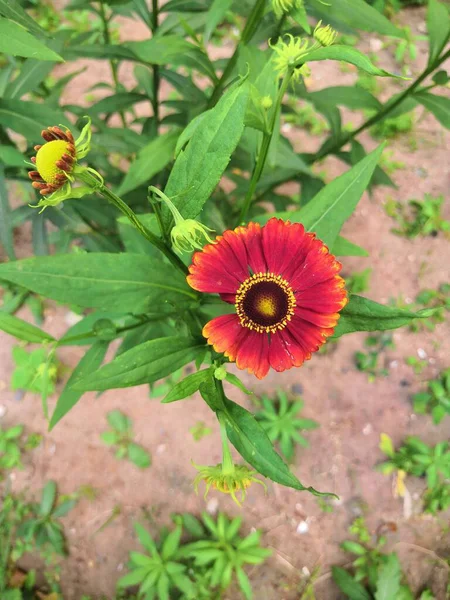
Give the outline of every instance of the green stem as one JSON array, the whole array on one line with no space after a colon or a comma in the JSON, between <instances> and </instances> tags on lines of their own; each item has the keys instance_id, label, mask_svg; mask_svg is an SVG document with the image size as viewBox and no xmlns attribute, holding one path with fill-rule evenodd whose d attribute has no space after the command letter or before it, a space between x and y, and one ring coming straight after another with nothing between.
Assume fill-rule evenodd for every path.
<instances>
[{"instance_id":1,"label":"green stem","mask_svg":"<svg viewBox=\"0 0 450 600\"><path fill-rule=\"evenodd\" d=\"M222 473L227 475L234 473L235 469L234 464L231 453L229 447L228 438L226 430L226 424L224 416L221 412L217 412L217 417L219 422L222 445Z\"/></svg>"},{"instance_id":2,"label":"green stem","mask_svg":"<svg viewBox=\"0 0 450 600\"><path fill-rule=\"evenodd\" d=\"M152 244L162 252L175 267L181 271L184 275L188 275L188 269L177 255L157 236L141 223L134 211L119 197L110 190L103 184L99 184L98 180L88 172L85 171L76 175L79 179L97 191L97 193L105 198L120 210L129 220L140 233Z\"/></svg>"},{"instance_id":3,"label":"green stem","mask_svg":"<svg viewBox=\"0 0 450 600\"><path fill-rule=\"evenodd\" d=\"M285 76L280 87L277 99L276 104L273 110L269 131L268 133L264 133L256 164L252 174L237 225L244 223L249 209L251 205L254 193L258 182L264 169L267 158L270 145L273 136L279 113L281 109L282 101L285 94L292 75L292 70L289 70Z\"/></svg>"},{"instance_id":4,"label":"green stem","mask_svg":"<svg viewBox=\"0 0 450 600\"><path fill-rule=\"evenodd\" d=\"M153 69L153 95L152 102L154 117L156 134L158 134L159 124L159 96L160 78L159 65L154 64L152 67ZM154 36L157 31L159 26L158 19L158 0L152 0L152 35Z\"/></svg>"},{"instance_id":5,"label":"green stem","mask_svg":"<svg viewBox=\"0 0 450 600\"><path fill-rule=\"evenodd\" d=\"M95 329L87 332L59 339L55 345L57 347L62 345L66 345L71 344L74 342L85 340L87 338L92 337L96 337ZM120 335L129 331L137 328L147 323L157 321L162 319L158 316L149 319L141 320L128 326L121 327L116 329L116 337L115 339L122 336Z\"/></svg>"},{"instance_id":6,"label":"green stem","mask_svg":"<svg viewBox=\"0 0 450 600\"><path fill-rule=\"evenodd\" d=\"M256 0L252 10L248 18L239 42L235 49L214 89L207 106L208 110L216 105L229 78L237 62L239 54L240 47L248 44L258 28L264 11L266 0Z\"/></svg>"},{"instance_id":7,"label":"green stem","mask_svg":"<svg viewBox=\"0 0 450 600\"><path fill-rule=\"evenodd\" d=\"M108 24L108 18L107 18L103 0L100 0L100 9L99 14L102 22L103 32L103 36L105 45L111 45L111 39ZM120 83L118 78L118 74L117 61L113 59L109 60L112 76L114 82L116 93L120 87ZM122 122L123 127L126 128L126 122L124 112L120 110L119 114Z\"/></svg>"},{"instance_id":8,"label":"green stem","mask_svg":"<svg viewBox=\"0 0 450 600\"><path fill-rule=\"evenodd\" d=\"M450 49L447 52L437 59L421 73L421 75L392 102L387 102L381 110L370 118L365 121L361 126L341 138L333 145L320 151L311 158L311 163L323 158L328 155L334 153L347 143L353 139L363 131L367 129L382 119L383 119L398 106L419 87L423 80L427 78L437 67L450 57Z\"/></svg>"}]
</instances>

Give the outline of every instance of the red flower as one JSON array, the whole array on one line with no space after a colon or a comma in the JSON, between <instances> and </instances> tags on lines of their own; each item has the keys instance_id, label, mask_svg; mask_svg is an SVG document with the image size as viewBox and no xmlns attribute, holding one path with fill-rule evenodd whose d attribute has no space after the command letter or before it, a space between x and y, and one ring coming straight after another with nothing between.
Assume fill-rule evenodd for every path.
<instances>
[{"instance_id":1,"label":"red flower","mask_svg":"<svg viewBox=\"0 0 450 600\"><path fill-rule=\"evenodd\" d=\"M235 305L236 313L216 317L203 327L203 334L218 353L223 353L241 369L246 369L260 379L266 376L270 367L280 372L295 366L300 366L332 335L341 310L347 302L344 280L338 275L342 266L313 233L306 233L303 225L273 218L264 226L254 223L228 231L218 237L215 244L209 244L194 254L187 279L192 288L202 292L219 294L224 301Z\"/></svg>"}]
</instances>

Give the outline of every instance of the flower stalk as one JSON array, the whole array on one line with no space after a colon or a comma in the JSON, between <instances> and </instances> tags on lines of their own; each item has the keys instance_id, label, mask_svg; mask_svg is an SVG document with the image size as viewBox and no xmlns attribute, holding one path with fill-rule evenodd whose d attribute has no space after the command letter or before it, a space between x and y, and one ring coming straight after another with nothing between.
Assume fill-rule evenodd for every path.
<instances>
[{"instance_id":1,"label":"flower stalk","mask_svg":"<svg viewBox=\"0 0 450 600\"><path fill-rule=\"evenodd\" d=\"M293 69L291 66L287 71L282 81L277 98L275 107L274 107L270 124L270 128L268 133L264 133L259 153L250 181L244 201L242 206L237 225L244 223L251 204L256 187L264 169L267 158L270 145L275 129L278 116L281 107L282 101L287 89L293 73Z\"/></svg>"}]
</instances>

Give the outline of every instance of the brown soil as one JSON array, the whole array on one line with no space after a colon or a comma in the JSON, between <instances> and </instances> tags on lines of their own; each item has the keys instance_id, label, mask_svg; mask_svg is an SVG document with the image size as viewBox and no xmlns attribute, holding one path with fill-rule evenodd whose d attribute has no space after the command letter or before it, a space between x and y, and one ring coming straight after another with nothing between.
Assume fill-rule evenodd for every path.
<instances>
[{"instance_id":1,"label":"brown soil","mask_svg":"<svg viewBox=\"0 0 450 600\"><path fill-rule=\"evenodd\" d=\"M416 591L429 584L439 600L444 600L448 569L433 558L433 552L449 558L448 514L435 517L420 514L420 482L406 480L412 504L393 497L392 481L373 469L384 457L378 448L380 432L387 432L397 444L408 434L417 434L430 444L449 437L448 421L435 428L428 417L414 416L409 397L423 387L423 382L447 366L450 346L448 324L442 324L432 333L413 334L405 329L394 331L395 349L386 351L382 357L390 373L370 384L366 374L356 371L352 354L363 347L364 335L356 334L343 338L332 352L317 356L301 369L281 374L272 373L263 381L239 374L255 394L270 394L280 387L302 395L305 401L304 416L317 420L321 427L307 435L311 448L297 451L293 470L304 484L339 494L332 513L324 513L313 496L269 483L267 497L258 485L250 489L242 511L227 497L212 492L207 501L193 493L192 481L196 473L190 462L212 464L221 460L219 436L213 415L199 397L165 406L149 398L146 387L106 392L98 398L88 393L51 433L47 433L39 398L29 393L19 400L9 389L14 339L0 333L0 405L6 409L1 425L25 423L27 430L45 434L43 444L29 455L25 470L15 474L14 489L39 490L48 479L56 480L62 493L72 493L81 486L94 486L99 495L95 501L82 500L65 520L71 557L64 562L62 576L66 600L79 600L82 594L112 596L115 582L123 571L128 551L137 547L131 524L142 517L144 507L154 517L153 534L176 511L220 510L244 516L246 528L262 527L264 544L274 549L267 567L252 568L250 572L257 600L291 600L299 598L298 583L319 564L322 574L315 588L318 600L338 599L339 594L329 575L330 564L344 564L350 559L338 546L348 535L348 526L357 515L365 514L372 532L388 529L388 547L397 549L409 581ZM343 261L346 274L369 266L373 269L368 297L383 303L399 295L412 300L421 289L433 288L448 280L449 244L443 236L409 241L390 232L394 222L384 213L383 204L389 196L401 200L448 193L448 135L431 115L417 111L414 132L390 143L394 159L406 164L394 177L399 189L377 188L371 199L366 195L344 229L345 236L368 249L371 258L348 258ZM98 437L107 427L105 413L118 407L133 419L137 440L153 453L152 467L143 472L126 462L118 462ZM55 68L56 75L87 66L87 70L67 86L63 101L81 100L82 91L101 80L110 80L107 62L82 60ZM354 83L355 73L341 73L337 63L314 63L310 89ZM59 336L67 329L70 316L66 309L47 303L44 329ZM429 365L419 377L404 363L404 358L425 351ZM304 132L289 131L297 150L310 150L321 141ZM401 17L416 33L424 30L424 11L408 10ZM133 21L122 19L121 39L139 39L146 35ZM80 348L62 348L57 355L62 362L73 367L84 352ZM201 420L215 432L195 443L189 429ZM345 169L336 159L329 159L323 164L328 181ZM27 231L16 233L21 257L31 253ZM379 52L381 67L398 70L388 50ZM422 44L412 71L416 74L426 60L426 48ZM233 399L249 407L249 399L234 388L228 391ZM132 85L131 70L123 66L120 74L127 88ZM385 96L398 86L389 80L381 80ZM105 529L98 531L117 506L121 511ZM364 49L377 46L376 36L365 36ZM361 136L366 148L376 145L369 135ZM307 532L299 533L299 522L307 522ZM228 600L238 598L238 593L229 593ZM411 139L415 140L417 148L411 151ZM448 203L444 215L450 217Z\"/></svg>"}]
</instances>

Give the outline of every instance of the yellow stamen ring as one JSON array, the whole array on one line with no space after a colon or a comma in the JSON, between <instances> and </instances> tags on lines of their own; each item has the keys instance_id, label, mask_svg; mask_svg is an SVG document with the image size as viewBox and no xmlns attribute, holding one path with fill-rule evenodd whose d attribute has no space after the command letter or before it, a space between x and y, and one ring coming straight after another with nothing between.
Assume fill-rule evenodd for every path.
<instances>
[{"instance_id":1,"label":"yellow stamen ring","mask_svg":"<svg viewBox=\"0 0 450 600\"><path fill-rule=\"evenodd\" d=\"M240 286L236 294L235 305L237 314L240 320L241 325L259 333L274 333L284 328L292 318L296 304L294 292L289 283L279 275L271 273L256 273L244 281Z\"/></svg>"}]
</instances>

